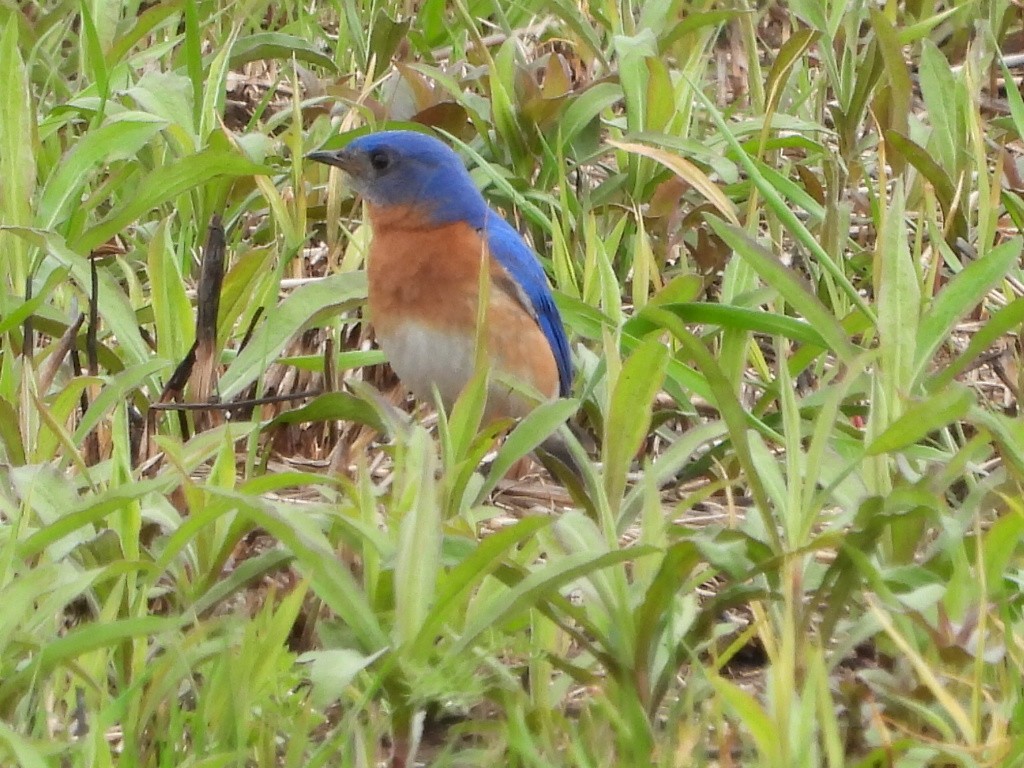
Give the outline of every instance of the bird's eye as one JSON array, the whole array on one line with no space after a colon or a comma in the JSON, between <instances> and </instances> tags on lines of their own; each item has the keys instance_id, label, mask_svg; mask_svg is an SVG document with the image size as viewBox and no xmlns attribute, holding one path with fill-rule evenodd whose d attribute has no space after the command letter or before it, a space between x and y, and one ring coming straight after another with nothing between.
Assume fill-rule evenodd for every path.
<instances>
[{"instance_id":1,"label":"bird's eye","mask_svg":"<svg viewBox=\"0 0 1024 768\"><path fill-rule=\"evenodd\" d=\"M391 161L388 153L382 150L375 150L370 153L369 157L370 163L375 170L382 171L388 168Z\"/></svg>"}]
</instances>

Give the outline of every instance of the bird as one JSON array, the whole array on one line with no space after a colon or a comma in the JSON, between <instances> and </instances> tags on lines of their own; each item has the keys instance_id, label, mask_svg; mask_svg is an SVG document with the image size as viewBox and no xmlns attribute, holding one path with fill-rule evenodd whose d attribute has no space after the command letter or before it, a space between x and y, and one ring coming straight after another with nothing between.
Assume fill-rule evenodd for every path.
<instances>
[{"instance_id":1,"label":"bird","mask_svg":"<svg viewBox=\"0 0 1024 768\"><path fill-rule=\"evenodd\" d=\"M486 350L491 367L483 422L523 418L540 402L570 396L574 369L566 331L541 263L521 234L487 203L458 154L440 139L418 131L394 130L363 134L338 150L311 152L308 158L341 169L365 203L372 234L367 260L369 318L379 344L401 382L419 401L433 402L435 388L448 412L475 371L481 269L487 269ZM557 432L540 447L574 470L579 467Z\"/></svg>"}]
</instances>

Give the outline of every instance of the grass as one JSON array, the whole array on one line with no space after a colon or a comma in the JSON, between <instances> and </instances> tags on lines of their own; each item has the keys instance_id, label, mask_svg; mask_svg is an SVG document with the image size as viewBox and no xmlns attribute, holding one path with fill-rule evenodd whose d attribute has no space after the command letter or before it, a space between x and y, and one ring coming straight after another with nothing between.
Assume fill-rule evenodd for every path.
<instances>
[{"instance_id":1,"label":"grass","mask_svg":"<svg viewBox=\"0 0 1024 768\"><path fill-rule=\"evenodd\" d=\"M59 1L0 4L0 597L0 764L28 766L1003 766L1024 765L1024 493L1024 434L1019 420L1024 102L1017 86L1021 12L1010 0L867 2L460 2L247 3ZM483 379L474 381L450 415L412 409L360 321L368 231L352 194L305 154L363 129L424 123L451 137L487 196L535 244L556 291L578 362L573 399L543 406L500 441L480 420ZM570 415L595 446L583 481L506 473Z\"/></svg>"}]
</instances>

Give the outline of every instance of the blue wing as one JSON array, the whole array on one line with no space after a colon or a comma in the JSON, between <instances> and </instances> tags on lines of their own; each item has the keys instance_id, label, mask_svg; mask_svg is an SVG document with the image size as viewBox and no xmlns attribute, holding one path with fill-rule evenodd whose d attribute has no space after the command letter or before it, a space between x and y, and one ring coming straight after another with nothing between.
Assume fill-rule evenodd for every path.
<instances>
[{"instance_id":1,"label":"blue wing","mask_svg":"<svg viewBox=\"0 0 1024 768\"><path fill-rule=\"evenodd\" d=\"M570 394L573 373L569 345L561 318L552 296L543 268L535 255L517 231L493 210L489 210L484 227L490 252L516 282L528 300L533 313L551 348L558 368L560 385L560 396L565 397Z\"/></svg>"}]
</instances>

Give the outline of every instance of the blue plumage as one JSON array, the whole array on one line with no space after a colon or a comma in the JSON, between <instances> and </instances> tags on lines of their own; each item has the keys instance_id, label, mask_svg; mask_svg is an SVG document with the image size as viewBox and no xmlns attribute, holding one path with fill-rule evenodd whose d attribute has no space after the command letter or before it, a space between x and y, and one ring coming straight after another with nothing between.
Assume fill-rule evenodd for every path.
<instances>
[{"instance_id":1,"label":"blue plumage","mask_svg":"<svg viewBox=\"0 0 1024 768\"><path fill-rule=\"evenodd\" d=\"M439 224L465 221L477 229L482 228L490 210L458 155L445 144L432 136L412 131L385 131L361 136L351 142L346 149L364 154L371 158L380 152L382 159L391 160L391 171L374 175L372 184L361 184L362 179L353 176L354 188L372 203L384 206L422 205L429 200L429 211L434 221Z\"/></svg>"}]
</instances>

